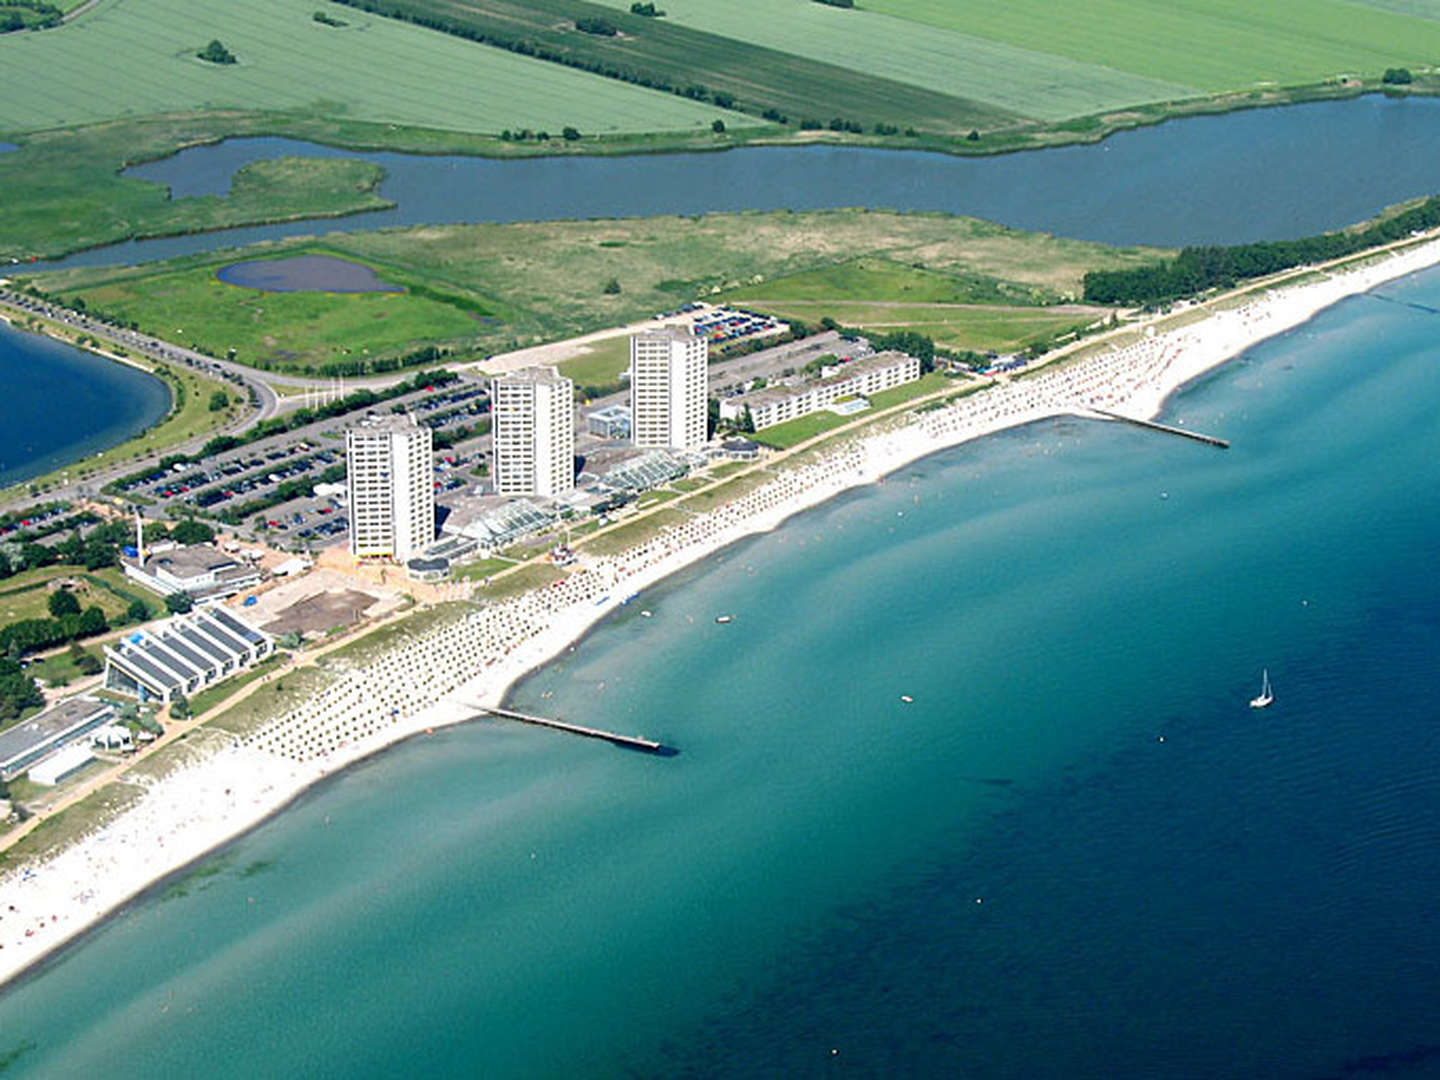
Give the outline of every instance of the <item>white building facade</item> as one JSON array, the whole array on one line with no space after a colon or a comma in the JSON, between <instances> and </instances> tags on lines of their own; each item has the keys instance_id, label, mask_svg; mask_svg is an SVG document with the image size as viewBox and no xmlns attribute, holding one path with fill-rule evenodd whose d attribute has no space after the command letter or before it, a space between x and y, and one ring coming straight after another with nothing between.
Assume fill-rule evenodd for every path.
<instances>
[{"instance_id":1,"label":"white building facade","mask_svg":"<svg viewBox=\"0 0 1440 1080\"><path fill-rule=\"evenodd\" d=\"M357 557L384 557L404 561L435 541L434 469L431 430L407 416L372 416L346 432L351 554Z\"/></svg>"},{"instance_id":2,"label":"white building facade","mask_svg":"<svg viewBox=\"0 0 1440 1080\"><path fill-rule=\"evenodd\" d=\"M555 497L573 490L575 483L575 412L573 382L551 367L533 367L502 375L491 381L494 481L497 495L534 495Z\"/></svg>"},{"instance_id":3,"label":"white building facade","mask_svg":"<svg viewBox=\"0 0 1440 1080\"><path fill-rule=\"evenodd\" d=\"M820 380L797 386L779 386L766 388L723 400L720 405L720 418L739 421L748 407L756 431L830 407L843 398L871 395L920 379L919 359L896 351L887 351L826 370Z\"/></svg>"},{"instance_id":4,"label":"white building facade","mask_svg":"<svg viewBox=\"0 0 1440 1080\"><path fill-rule=\"evenodd\" d=\"M707 443L707 381L708 341L684 329L670 328L633 335L630 340L630 394L632 439L635 446L677 449L696 449Z\"/></svg>"}]
</instances>

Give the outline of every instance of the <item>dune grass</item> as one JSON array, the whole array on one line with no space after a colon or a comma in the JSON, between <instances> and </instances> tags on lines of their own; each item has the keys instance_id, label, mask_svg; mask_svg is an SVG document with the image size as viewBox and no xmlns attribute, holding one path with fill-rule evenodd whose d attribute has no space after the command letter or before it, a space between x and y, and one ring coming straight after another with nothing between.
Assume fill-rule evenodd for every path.
<instances>
[{"instance_id":1,"label":"dune grass","mask_svg":"<svg viewBox=\"0 0 1440 1080\"><path fill-rule=\"evenodd\" d=\"M434 226L328 236L322 246L303 240L257 246L233 257L272 257L317 250L373 265L387 280L416 282L491 309L493 322L472 320L457 332L454 307L437 306L407 328L416 339L451 341L465 348L494 353L626 324L693 299L764 299L772 287L781 295L903 304L954 296L1013 310L1079 293L1086 270L1125 267L1155 261L1166 253L1148 249L1122 249L1025 232L953 215L834 210L491 225ZM92 290L136 276L183 274L184 311L157 296L127 305L127 316L159 334L208 332L209 320L234 319L237 312L212 311L210 297L227 289L213 284L213 255L127 271L83 267L39 276L42 288L106 306ZM366 316L376 300L363 296L327 297L337 323L353 330L350 349L381 348L390 327ZM561 366L580 386L611 379L624 365L625 339L621 336ZM1031 318L1028 311L1003 311L994 326L977 322L972 333L948 332L943 339L969 348L1004 347L1028 334L1013 324ZM288 325L276 321L275 293L266 296L268 335L297 342L315 334L303 305ZM903 312L927 325L981 316L941 309ZM804 309L804 322L850 314L823 306ZM229 347L233 322L210 333L218 346ZM618 296L603 291L612 276L623 286ZM865 313L870 322L904 322Z\"/></svg>"}]
</instances>

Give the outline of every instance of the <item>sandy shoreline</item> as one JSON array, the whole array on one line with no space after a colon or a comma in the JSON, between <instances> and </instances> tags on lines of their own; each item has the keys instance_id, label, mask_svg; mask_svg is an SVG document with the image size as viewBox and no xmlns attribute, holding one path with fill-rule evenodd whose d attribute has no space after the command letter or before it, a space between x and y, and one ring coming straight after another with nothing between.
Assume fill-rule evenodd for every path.
<instances>
[{"instance_id":1,"label":"sandy shoreline","mask_svg":"<svg viewBox=\"0 0 1440 1080\"><path fill-rule=\"evenodd\" d=\"M1151 419L1176 390L1262 340L1295 328L1343 298L1440 263L1440 240L1433 240L1350 271L1278 290L1125 348L1049 368L935 409L875 425L875 430L828 450L825 458L768 472L761 486L614 557L589 557L562 587L525 594L416 637L360 668L348 671L305 707L238 741L214 733L215 751L157 781L126 775L140 788L136 804L100 829L36 866L18 868L0 876L0 987L156 883L264 821L317 781L414 734L474 718L478 704L499 704L517 679L565 650L624 599L743 537L773 529L793 515L938 451L996 432L1058 415L1089 416L1091 407Z\"/></svg>"}]
</instances>

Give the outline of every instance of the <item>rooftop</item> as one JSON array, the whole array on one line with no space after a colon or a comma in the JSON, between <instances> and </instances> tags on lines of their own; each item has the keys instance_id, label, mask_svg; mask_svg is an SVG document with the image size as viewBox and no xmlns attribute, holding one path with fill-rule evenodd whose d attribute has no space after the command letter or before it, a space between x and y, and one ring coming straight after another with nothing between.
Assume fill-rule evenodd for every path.
<instances>
[{"instance_id":1,"label":"rooftop","mask_svg":"<svg viewBox=\"0 0 1440 1080\"><path fill-rule=\"evenodd\" d=\"M189 578L239 565L236 560L211 545L194 545L176 548L144 559L143 569L152 575L161 569L179 578Z\"/></svg>"},{"instance_id":2,"label":"rooftop","mask_svg":"<svg viewBox=\"0 0 1440 1080\"><path fill-rule=\"evenodd\" d=\"M599 419L603 421L626 420L631 419L631 411L628 405L621 404L613 404L586 414L589 417Z\"/></svg>"},{"instance_id":3,"label":"rooftop","mask_svg":"<svg viewBox=\"0 0 1440 1080\"><path fill-rule=\"evenodd\" d=\"M417 423L409 413L400 414L392 413L372 413L366 413L364 418L348 429L347 433L363 434L408 433L429 429Z\"/></svg>"},{"instance_id":4,"label":"rooftop","mask_svg":"<svg viewBox=\"0 0 1440 1080\"><path fill-rule=\"evenodd\" d=\"M675 326L669 326L659 329L642 331L632 336L639 339L692 342L700 339L690 328Z\"/></svg>"},{"instance_id":5,"label":"rooftop","mask_svg":"<svg viewBox=\"0 0 1440 1080\"><path fill-rule=\"evenodd\" d=\"M570 383L569 379L560 375L556 367L533 366L501 374L495 377L495 382L526 385L538 384L558 386Z\"/></svg>"},{"instance_id":6,"label":"rooftop","mask_svg":"<svg viewBox=\"0 0 1440 1080\"><path fill-rule=\"evenodd\" d=\"M97 720L102 713L113 713L113 707L109 702L86 696L79 696L64 700L29 719L14 726L0 734L0 770L8 763L28 755L41 746L92 720Z\"/></svg>"},{"instance_id":7,"label":"rooftop","mask_svg":"<svg viewBox=\"0 0 1440 1080\"><path fill-rule=\"evenodd\" d=\"M892 350L887 351L856 359L843 364L838 372L825 378L807 380L793 385L781 385L771 386L739 396L733 400L743 404L753 405L785 400L818 387L839 384L868 372L886 369L911 360L907 354Z\"/></svg>"}]
</instances>

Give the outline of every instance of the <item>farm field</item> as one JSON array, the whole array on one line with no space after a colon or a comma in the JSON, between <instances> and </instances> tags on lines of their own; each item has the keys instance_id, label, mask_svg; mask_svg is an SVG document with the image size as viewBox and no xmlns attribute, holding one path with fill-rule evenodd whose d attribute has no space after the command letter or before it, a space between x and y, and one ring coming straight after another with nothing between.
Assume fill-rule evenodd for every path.
<instances>
[{"instance_id":1,"label":"farm field","mask_svg":"<svg viewBox=\"0 0 1440 1080\"><path fill-rule=\"evenodd\" d=\"M229 259L321 251L371 264L389 281L412 282L472 300L497 322L474 321L452 306L416 307L404 327L416 342L459 335L456 343L488 354L634 322L692 299L764 298L773 286L781 297L896 303L931 326L956 311L932 306L954 301L1004 307L1003 320L1045 315L1053 305L1079 295L1085 271L1154 262L1167 253L1149 249L1123 249L1023 232L959 216L842 210L807 213L755 213L597 221L441 226L328 236L322 246L306 241L262 245ZM256 341L253 306L264 307L265 332L279 341L328 344L311 326L313 294L298 294L295 308L277 307L278 294L266 294L262 304L251 290L235 290L242 298L217 315L213 298L232 287L214 284L214 255L132 270L78 268L38 276L37 283L46 291L105 310L124 302L125 315L158 334L209 335L225 349L241 331ZM352 352L379 347L399 325L374 319L370 296L321 296ZM623 364L623 340L567 363L566 370L581 386ZM847 313L830 303L822 310L807 310L807 323ZM612 277L622 285L619 295L603 291ZM964 347L990 347L972 335Z\"/></svg>"},{"instance_id":2,"label":"farm field","mask_svg":"<svg viewBox=\"0 0 1440 1080\"><path fill-rule=\"evenodd\" d=\"M793 48L807 56L861 72L953 96L983 102L1034 119L1054 121L1140 103L1197 97L1203 91L1165 78L1151 78L964 32L963 20L954 28L925 25L860 8L845 10L806 0L730 0L722 5L706 0L670 0L662 5L666 20L722 37L763 46ZM608 6L628 12L629 0L600 0Z\"/></svg>"},{"instance_id":3,"label":"farm field","mask_svg":"<svg viewBox=\"0 0 1440 1080\"><path fill-rule=\"evenodd\" d=\"M868 132L876 124L909 125L934 134L963 135L973 128L988 130L1016 125L1023 118L1008 108L884 77L868 64L829 63L823 52L813 53L804 39L788 41L781 32L762 42L703 31L670 18L646 18L585 0L355 0L387 15L447 25L453 32L500 41L533 43L572 63L601 66L682 90L696 88L704 95L727 94L749 113L771 108L796 123L807 118L824 124L837 117L857 122ZM571 29L576 19L602 18L620 31L614 37L580 33ZM776 8L782 12L802 0L784 0ZM909 35L919 40L930 32L924 30ZM762 9L768 27L772 8Z\"/></svg>"},{"instance_id":4,"label":"farm field","mask_svg":"<svg viewBox=\"0 0 1440 1080\"><path fill-rule=\"evenodd\" d=\"M6 102L0 130L17 132L195 109L305 110L357 119L465 131L496 131L508 127L554 128L571 125L588 134L708 128L718 115L737 127L752 121L697 102L584 73L316 0L101 0L96 9L55 30L0 36L0 98ZM220 39L238 59L235 65L210 65L193 55L212 39ZM313 19L317 6L346 25L334 28Z\"/></svg>"},{"instance_id":5,"label":"farm field","mask_svg":"<svg viewBox=\"0 0 1440 1080\"><path fill-rule=\"evenodd\" d=\"M1345 72L1374 78L1390 66L1426 67L1440 58L1440 23L1417 15L1436 13L1433 3L1368 5L1337 0L1179 0L1095 0L1081 5L1050 0L1008 0L1002 5L971 0L865 0L866 10L941 30L955 31L1148 78L1174 81L1213 92L1248 88L1263 81L1287 85L1317 82Z\"/></svg>"}]
</instances>

